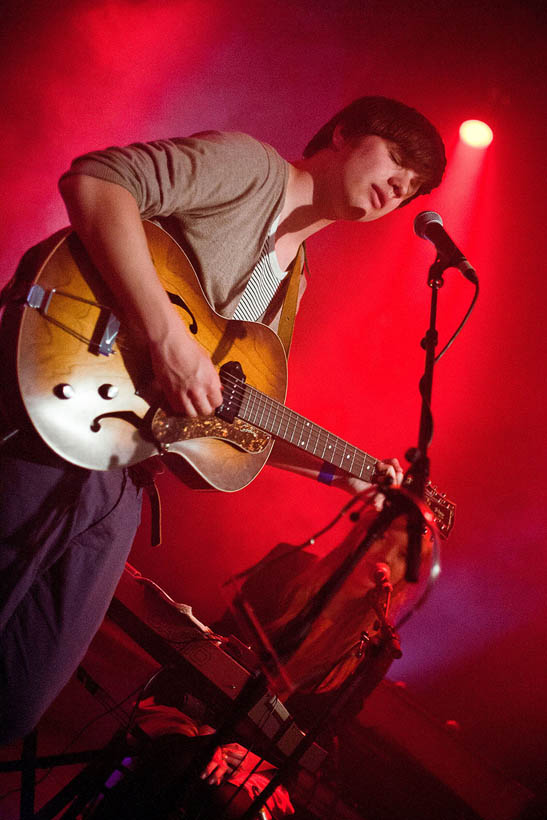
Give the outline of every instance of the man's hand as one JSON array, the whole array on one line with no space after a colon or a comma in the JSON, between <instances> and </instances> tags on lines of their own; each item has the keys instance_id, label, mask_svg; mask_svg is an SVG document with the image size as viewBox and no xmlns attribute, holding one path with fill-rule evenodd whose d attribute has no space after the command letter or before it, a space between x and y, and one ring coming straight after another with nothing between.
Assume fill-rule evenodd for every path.
<instances>
[{"instance_id":1,"label":"man's hand","mask_svg":"<svg viewBox=\"0 0 547 820\"><path fill-rule=\"evenodd\" d=\"M382 462L376 462L374 473L374 483L380 487L385 486L400 486L404 476L402 468L397 458L389 459Z\"/></svg>"},{"instance_id":2,"label":"man's hand","mask_svg":"<svg viewBox=\"0 0 547 820\"><path fill-rule=\"evenodd\" d=\"M376 463L374 477L374 483L369 483L357 478L342 474L335 474L332 485L345 490L351 494L358 494L367 490L375 485L381 490L382 486L400 486L403 479L403 471L398 459L395 458Z\"/></svg>"},{"instance_id":3,"label":"man's hand","mask_svg":"<svg viewBox=\"0 0 547 820\"><path fill-rule=\"evenodd\" d=\"M199 415L210 415L222 402L222 395L220 379L207 351L192 337L182 322L178 321L172 324L168 332L158 342L150 342L149 346L155 377L158 385L173 412L192 417Z\"/></svg>"}]
</instances>

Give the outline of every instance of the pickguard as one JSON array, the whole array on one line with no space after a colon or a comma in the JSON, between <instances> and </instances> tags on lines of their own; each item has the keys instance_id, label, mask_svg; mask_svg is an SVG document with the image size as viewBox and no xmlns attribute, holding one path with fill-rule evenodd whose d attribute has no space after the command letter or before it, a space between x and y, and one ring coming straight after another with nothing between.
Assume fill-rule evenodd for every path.
<instances>
[{"instance_id":1,"label":"pickguard","mask_svg":"<svg viewBox=\"0 0 547 820\"><path fill-rule=\"evenodd\" d=\"M169 416L160 408L155 414L152 422L151 429L153 437L160 446L168 450L170 444L179 441L202 438L216 438L233 444L249 453L262 453L271 441L271 435L236 417L233 422L228 422L214 415L194 418L175 416Z\"/></svg>"}]
</instances>

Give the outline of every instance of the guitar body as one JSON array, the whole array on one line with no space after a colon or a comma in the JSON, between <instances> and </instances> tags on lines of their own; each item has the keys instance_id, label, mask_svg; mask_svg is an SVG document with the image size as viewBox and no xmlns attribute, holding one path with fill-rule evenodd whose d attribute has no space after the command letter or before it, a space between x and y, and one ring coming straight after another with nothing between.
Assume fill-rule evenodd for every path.
<instances>
[{"instance_id":1,"label":"guitar body","mask_svg":"<svg viewBox=\"0 0 547 820\"><path fill-rule=\"evenodd\" d=\"M166 427L171 419L153 401L151 388L153 377L146 346L137 328L122 325L118 331L116 319L124 319L74 232L62 235L35 277L33 293L23 311L18 333L17 370L21 397L34 427L50 448L67 461L89 469L106 470L133 465L169 448L167 452L180 456L198 478L198 485L225 491L237 491L252 481L266 463L273 441L270 435L237 418L231 423L214 416L192 420L176 417L177 440L163 446L152 433L152 421L159 413ZM258 323L227 320L211 310L193 268L181 248L164 230L146 221L144 227L157 273L181 317L219 369L228 362L239 361L248 383L280 403L285 401L287 378L286 356L280 340L271 329ZM177 470L184 479L185 469Z\"/></svg>"}]
</instances>

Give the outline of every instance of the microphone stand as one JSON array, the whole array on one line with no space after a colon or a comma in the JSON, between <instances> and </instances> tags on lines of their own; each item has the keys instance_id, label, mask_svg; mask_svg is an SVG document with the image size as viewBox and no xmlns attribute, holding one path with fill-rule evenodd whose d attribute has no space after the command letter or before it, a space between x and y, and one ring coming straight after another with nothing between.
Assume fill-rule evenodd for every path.
<instances>
[{"instance_id":1,"label":"microphone stand","mask_svg":"<svg viewBox=\"0 0 547 820\"><path fill-rule=\"evenodd\" d=\"M417 448L410 448L405 455L411 465L404 479L403 486L408 487L420 500L424 499L426 486L429 478L430 462L428 455L428 449L433 433L433 419L431 409L431 402L435 356L435 349L438 343L438 333L436 328L438 292L444 283L443 272L451 266L438 255L429 269L427 284L431 289L430 317L429 326L420 344L425 351L425 363L424 372L419 382L422 401ZM423 519L411 512L408 521L408 545L405 580L414 583L418 581L421 558L421 541L423 533Z\"/></svg>"}]
</instances>

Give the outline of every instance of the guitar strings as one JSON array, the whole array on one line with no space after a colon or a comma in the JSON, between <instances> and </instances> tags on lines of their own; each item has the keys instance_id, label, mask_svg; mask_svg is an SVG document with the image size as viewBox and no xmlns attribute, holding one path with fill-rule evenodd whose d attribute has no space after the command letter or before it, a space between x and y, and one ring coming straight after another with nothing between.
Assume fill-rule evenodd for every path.
<instances>
[{"instance_id":1,"label":"guitar strings","mask_svg":"<svg viewBox=\"0 0 547 820\"><path fill-rule=\"evenodd\" d=\"M293 430L289 441L294 444L294 435L298 432L299 446L316 455L319 448L323 447L322 453L319 457L323 458L327 452L333 463L342 468L345 459L349 459L353 456L348 472L353 471L355 466L359 466L359 474L361 478L366 469L369 473L378 460L321 427L311 422L299 414L230 374L223 374L222 379L223 383L232 390L232 394L240 400L242 410L249 420L261 429L288 440L288 431ZM267 410L268 425L262 423ZM285 423L285 432L280 436L280 429ZM308 436L305 446L302 436ZM273 410L273 423L269 420ZM261 422L253 421L260 416ZM277 433L274 432L277 422ZM313 448L309 445L313 442Z\"/></svg>"},{"instance_id":2,"label":"guitar strings","mask_svg":"<svg viewBox=\"0 0 547 820\"><path fill-rule=\"evenodd\" d=\"M294 446L303 446L307 451L317 455L317 445L323 445L323 452L320 458L324 458L329 439L334 441L332 457L337 458L336 448L343 445L342 459L337 466L344 468L343 457L347 455L348 447L354 452L351 469L346 471L353 470L356 459L362 459L362 463L359 477L363 477L363 467L374 467L378 460L358 448L348 444L344 440L318 425L309 421L305 417L238 378L228 373L222 375L222 382L231 388L233 393L242 403L246 402L242 411L248 415L254 414L257 418L261 409L263 418L266 409L274 411L274 424L268 423L268 427L264 426L250 418L246 419L261 429L265 429L273 435L278 435L284 420L286 420L286 426L285 433L279 437L288 439L287 434L291 423L296 431L299 422L305 432L305 427L311 427L307 445L300 444ZM437 495L430 482L425 486L425 495L428 500L436 499ZM317 431L317 440L313 451L309 446L313 431ZM277 434L274 429L278 414L282 417L277 427ZM299 437L302 442L301 433Z\"/></svg>"},{"instance_id":3,"label":"guitar strings","mask_svg":"<svg viewBox=\"0 0 547 820\"><path fill-rule=\"evenodd\" d=\"M234 394L242 401L246 402L244 411L258 416L258 411L262 410L261 417L267 408L269 416L273 409L276 422L278 414L282 417L277 427L278 435L284 420L286 424L285 437L291 423L296 432L299 422L302 427L302 433L305 433L305 428L309 428L309 439L314 431L318 431L318 440L323 442L322 435L335 442L335 447L343 444L345 451L349 447L361 456L375 463L377 460L352 445L347 444L344 440L336 436L318 425L311 422L304 417L251 386L234 377L228 376L222 376L227 385L230 378L235 387ZM275 425L269 422L266 430L273 433ZM257 427L261 426L262 422L256 422Z\"/></svg>"}]
</instances>

